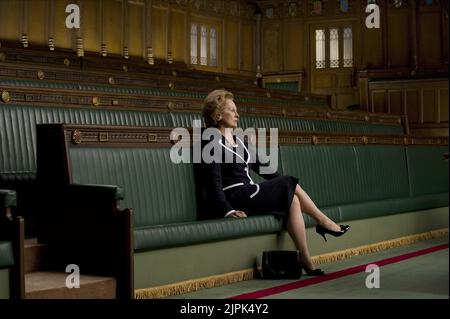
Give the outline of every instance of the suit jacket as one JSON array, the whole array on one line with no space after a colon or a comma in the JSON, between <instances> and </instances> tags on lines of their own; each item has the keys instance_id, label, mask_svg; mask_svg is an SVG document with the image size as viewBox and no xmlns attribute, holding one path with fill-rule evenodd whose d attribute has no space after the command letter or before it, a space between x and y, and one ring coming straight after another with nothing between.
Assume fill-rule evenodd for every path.
<instances>
[{"instance_id":1,"label":"suit jacket","mask_svg":"<svg viewBox=\"0 0 450 319\"><path fill-rule=\"evenodd\" d=\"M225 190L232 188L251 184L255 184L250 175L250 170L254 170L257 174L266 179L271 179L280 176L276 173L270 174L262 174L259 169L265 165L260 162L257 153L248 148L248 143L235 136L236 148L226 144L226 140L224 136L219 140L210 140L202 143L202 151L206 145L210 143L209 148L214 147L214 151L221 150L220 154L215 154L215 161L208 163L203 160L196 170L201 184L199 191L203 198L203 203L201 211L204 218L222 218L228 213L234 210L226 198Z\"/></svg>"}]
</instances>

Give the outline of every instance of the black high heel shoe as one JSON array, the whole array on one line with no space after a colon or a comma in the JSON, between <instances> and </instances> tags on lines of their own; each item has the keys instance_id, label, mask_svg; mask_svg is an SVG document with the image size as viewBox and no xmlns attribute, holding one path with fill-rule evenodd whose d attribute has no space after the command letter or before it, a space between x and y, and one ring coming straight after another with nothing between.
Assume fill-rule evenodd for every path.
<instances>
[{"instance_id":1,"label":"black high heel shoe","mask_svg":"<svg viewBox=\"0 0 450 319\"><path fill-rule=\"evenodd\" d=\"M316 225L316 232L322 236L326 242L327 240L325 234L329 234L335 237L337 237L341 236L347 232L350 228L350 226L348 225L340 225L341 231L333 231L328 229L321 225Z\"/></svg>"},{"instance_id":2,"label":"black high heel shoe","mask_svg":"<svg viewBox=\"0 0 450 319\"><path fill-rule=\"evenodd\" d=\"M317 268L313 270L309 269L304 266L302 266L302 267L309 276L321 276L325 275L325 272L322 270L318 268Z\"/></svg>"}]
</instances>

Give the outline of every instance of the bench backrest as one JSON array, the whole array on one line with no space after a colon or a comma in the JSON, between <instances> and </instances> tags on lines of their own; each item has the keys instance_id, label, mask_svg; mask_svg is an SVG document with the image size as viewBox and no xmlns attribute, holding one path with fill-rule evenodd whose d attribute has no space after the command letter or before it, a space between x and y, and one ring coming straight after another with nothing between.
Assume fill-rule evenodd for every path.
<instances>
[{"instance_id":1,"label":"bench backrest","mask_svg":"<svg viewBox=\"0 0 450 319\"><path fill-rule=\"evenodd\" d=\"M70 184L92 184L117 185L124 189L125 197L121 204L122 208L132 208L134 213L134 224L136 229L148 226L193 221L197 220L197 211L194 172L193 164L189 163L176 164L171 161L170 154L171 143L169 138L171 129L165 128L145 128L110 126L98 126L52 125L38 125L39 140L38 167L38 179L41 185L46 188L62 188Z\"/></svg>"},{"instance_id":2,"label":"bench backrest","mask_svg":"<svg viewBox=\"0 0 450 319\"><path fill-rule=\"evenodd\" d=\"M341 204L369 201L391 198L405 197L409 196L408 174L407 170L404 146L378 145L359 145L350 143L346 145L282 145L280 149L282 165L285 174L296 176L300 179L300 184L305 188L320 207L334 206Z\"/></svg>"},{"instance_id":3,"label":"bench backrest","mask_svg":"<svg viewBox=\"0 0 450 319\"><path fill-rule=\"evenodd\" d=\"M147 147L137 146L108 146L108 145L91 147L87 145L69 143L69 152L68 156L71 176L71 183L84 184L100 184L119 185L125 189L125 198L121 204L124 208L128 207L133 208L135 218L134 221L136 229L145 226L193 221L197 219L197 214L195 187L195 183L192 164L175 164L171 162L169 147L156 147L151 145Z\"/></svg>"}]
</instances>

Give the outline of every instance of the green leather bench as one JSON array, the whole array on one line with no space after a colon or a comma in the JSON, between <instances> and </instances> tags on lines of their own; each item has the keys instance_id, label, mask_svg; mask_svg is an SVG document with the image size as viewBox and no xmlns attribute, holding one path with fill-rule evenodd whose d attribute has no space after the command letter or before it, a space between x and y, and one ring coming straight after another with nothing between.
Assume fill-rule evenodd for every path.
<instances>
[{"instance_id":1,"label":"green leather bench","mask_svg":"<svg viewBox=\"0 0 450 319\"><path fill-rule=\"evenodd\" d=\"M201 120L200 113L143 111L124 109L107 109L87 107L56 107L32 105L2 104L0 108L0 158L0 188L17 190L18 196L18 206L17 211L27 219L26 228L26 237L33 237L35 233L35 213L33 213L38 195L35 191L36 187L36 138L35 125L42 123L72 123L76 124L171 127L192 127L192 120ZM252 127L277 127L283 130L329 131L362 133L367 134L401 134L403 129L400 124L394 125L368 122L338 121L330 119L306 119L282 117L271 118L252 115L241 115L241 121L243 128Z\"/></svg>"},{"instance_id":2,"label":"green leather bench","mask_svg":"<svg viewBox=\"0 0 450 319\"><path fill-rule=\"evenodd\" d=\"M299 176L301 185L306 189L319 207L328 212L333 219L339 221L368 218L411 211L417 211L435 207L443 207L448 206L448 166L441 156L445 153L445 147L389 145L349 145L340 146L312 145L293 146L289 145L280 145L280 152L283 174ZM310 218L305 222L309 226L313 225Z\"/></svg>"},{"instance_id":3,"label":"green leather bench","mask_svg":"<svg viewBox=\"0 0 450 319\"><path fill-rule=\"evenodd\" d=\"M134 222L133 232L135 253L201 244L272 233L279 233L283 228L282 222L269 215L240 219L199 220L194 171L192 164L173 164L170 159L170 128L150 128L61 125L38 125L38 173L41 189L46 189L51 199L63 198L63 202L51 204L46 210L56 216L66 214L68 209L73 213L63 224L53 224L55 228L67 230L78 215L69 208L74 205L81 211L89 210L89 214L97 214L91 208L101 205L89 201L81 205L79 196L74 196L71 187L88 187L99 192L107 186L115 195L101 206L114 208L120 199L120 208L133 208ZM362 219L448 206L448 183L440 176L448 176L448 167L443 161L442 156L445 146L421 146L420 138L405 138L401 136L370 136L319 134L304 133L300 135L290 134L290 139L284 139L279 147L280 173L298 176L301 184L310 194L324 211L337 222ZM59 231L54 234L52 229L46 229L49 241L66 242L78 237L62 238L64 234ZM428 177L422 171L429 165L434 165L433 177ZM145 272L140 263L134 271ZM306 219L307 226L312 226L312 220ZM414 171L407 169L417 164ZM442 144L448 143L448 139L443 139ZM66 194L59 195L62 188ZM102 228L101 221L96 227Z\"/></svg>"}]
</instances>

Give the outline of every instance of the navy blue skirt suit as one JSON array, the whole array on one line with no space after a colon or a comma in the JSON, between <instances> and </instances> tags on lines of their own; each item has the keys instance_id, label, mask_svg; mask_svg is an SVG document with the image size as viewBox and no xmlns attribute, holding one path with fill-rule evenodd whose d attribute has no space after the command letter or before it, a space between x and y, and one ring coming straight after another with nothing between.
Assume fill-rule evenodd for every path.
<instances>
[{"instance_id":1,"label":"navy blue skirt suit","mask_svg":"<svg viewBox=\"0 0 450 319\"><path fill-rule=\"evenodd\" d=\"M268 214L272 214L276 216L286 216L289 211L298 181L297 177L287 176L281 176L277 173L269 174L261 174L260 169L263 165L259 160L257 154L248 148L248 144L235 135L235 146L227 145L225 137L218 141L219 145L215 146L222 148L222 162L205 163L203 160L199 168L203 187L203 192L206 204L206 210L203 214L209 218L214 217L218 218L226 216L236 210L244 211L247 215ZM255 183L250 176L250 170L254 171L266 180L260 183ZM232 157L232 162L225 162L225 156Z\"/></svg>"}]
</instances>

